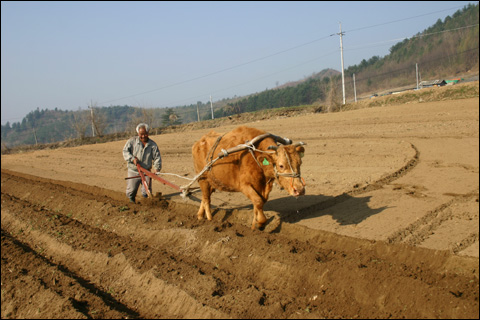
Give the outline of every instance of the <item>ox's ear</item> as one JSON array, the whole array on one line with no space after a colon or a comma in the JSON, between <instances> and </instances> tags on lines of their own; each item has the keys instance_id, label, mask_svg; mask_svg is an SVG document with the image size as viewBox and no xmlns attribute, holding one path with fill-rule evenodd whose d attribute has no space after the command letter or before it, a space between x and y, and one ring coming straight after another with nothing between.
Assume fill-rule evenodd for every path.
<instances>
[{"instance_id":1,"label":"ox's ear","mask_svg":"<svg viewBox=\"0 0 480 320\"><path fill-rule=\"evenodd\" d=\"M274 176L274 167L273 169L274 162L274 158L269 154L262 154L258 156L257 157L258 163L260 164L265 174L265 176Z\"/></svg>"},{"instance_id":2,"label":"ox's ear","mask_svg":"<svg viewBox=\"0 0 480 320\"><path fill-rule=\"evenodd\" d=\"M304 156L305 149L304 148L302 145L297 145L295 149L297 153L298 153L301 158Z\"/></svg>"}]
</instances>

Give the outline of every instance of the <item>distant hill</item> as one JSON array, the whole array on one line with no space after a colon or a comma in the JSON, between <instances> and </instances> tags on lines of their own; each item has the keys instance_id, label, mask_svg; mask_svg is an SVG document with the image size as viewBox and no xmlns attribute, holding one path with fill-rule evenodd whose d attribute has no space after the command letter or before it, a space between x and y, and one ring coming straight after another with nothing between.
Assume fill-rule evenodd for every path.
<instances>
[{"instance_id":1,"label":"distant hill","mask_svg":"<svg viewBox=\"0 0 480 320\"><path fill-rule=\"evenodd\" d=\"M288 82L273 89L251 94L247 96L219 100L210 105L210 101L170 108L156 108L152 109L127 106L92 107L94 117L92 122L92 110L63 111L59 110L37 109L26 116L21 122L9 123L1 126L1 138L2 146L12 146L48 143L80 138L85 139L94 135L133 133L136 125L139 121L147 122L154 128L160 128L181 123L187 123L212 119L212 110L215 118L219 118L247 112L303 105L315 105L316 110L332 111L340 105L342 95L341 72L331 69L325 69L301 80ZM352 77L355 73L356 96L365 95L397 87L414 85L416 81L416 66L418 66L420 80L429 80L466 74L478 74L479 66L479 3L468 5L442 20L438 19L435 24L411 38L398 43L390 48L390 53L384 57L374 56L345 70L345 87L347 101L352 101L355 93Z\"/></svg>"},{"instance_id":2,"label":"distant hill","mask_svg":"<svg viewBox=\"0 0 480 320\"><path fill-rule=\"evenodd\" d=\"M470 4L454 13L452 17L448 16L443 21L439 18L434 25L413 37L398 43L390 48L390 53L384 57L374 56L367 60L362 60L360 64L351 66L345 70L345 90L346 100L352 101L355 95L359 96L393 88L416 84L416 69L418 65L420 81L425 80L446 77L453 77L464 74L473 73L478 74L479 66L479 5ZM313 76L286 86L273 89L249 96L234 103L230 103L217 112L218 116L223 116L234 113L250 112L260 110L281 107L286 107L303 104L315 104L324 105L325 111L335 110L341 105L342 95L341 72L333 72L329 69L323 71L332 73L327 77ZM355 84L352 82L355 73Z\"/></svg>"},{"instance_id":3,"label":"distant hill","mask_svg":"<svg viewBox=\"0 0 480 320\"><path fill-rule=\"evenodd\" d=\"M346 69L345 73L347 97L353 97L353 82L352 77L355 73L355 82L357 94L364 94L409 85L416 83L416 67L418 66L420 81L453 77L466 74L478 74L479 66L479 7L478 2L476 5L470 4L455 12L451 17L447 16L444 20L438 19L434 25L419 33L392 46L389 54L382 58L377 56L372 57Z\"/></svg>"},{"instance_id":4,"label":"distant hill","mask_svg":"<svg viewBox=\"0 0 480 320\"><path fill-rule=\"evenodd\" d=\"M304 82L309 79L316 79L321 80L324 78L329 78L335 76L341 75L341 72L330 68L321 71L317 73L315 73L308 77L302 80L295 81L291 81L277 87L274 89L283 89L289 87L293 87L298 85L303 82Z\"/></svg>"}]
</instances>

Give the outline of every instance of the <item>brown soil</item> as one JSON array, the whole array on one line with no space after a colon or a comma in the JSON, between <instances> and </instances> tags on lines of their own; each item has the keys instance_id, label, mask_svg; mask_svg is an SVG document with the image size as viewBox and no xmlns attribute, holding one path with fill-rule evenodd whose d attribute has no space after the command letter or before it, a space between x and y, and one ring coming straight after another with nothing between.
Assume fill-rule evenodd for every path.
<instances>
[{"instance_id":1,"label":"brown soil","mask_svg":"<svg viewBox=\"0 0 480 320\"><path fill-rule=\"evenodd\" d=\"M155 199L140 200L135 206L128 203L124 194L126 169L121 153L125 141L2 156L1 193L2 207L1 318L475 318L479 318L479 203L479 98L369 108L328 114L311 114L294 117L282 116L246 124L290 139L307 143L302 173L307 183L307 195L296 199L275 188L265 208L268 221L265 231L251 230L252 205L243 194L215 192L212 198L213 221L196 220L200 194L196 190L186 201L173 189L154 181ZM152 136L162 150L163 172L192 178L194 174L191 153L192 144L210 129ZM182 186L190 181L166 174L165 179ZM228 132L238 124L226 124L215 131Z\"/></svg>"}]
</instances>

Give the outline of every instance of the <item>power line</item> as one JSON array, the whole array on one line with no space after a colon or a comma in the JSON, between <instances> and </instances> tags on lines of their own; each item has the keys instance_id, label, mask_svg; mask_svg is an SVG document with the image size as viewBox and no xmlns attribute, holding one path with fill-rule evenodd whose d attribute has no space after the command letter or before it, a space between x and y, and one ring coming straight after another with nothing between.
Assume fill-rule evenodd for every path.
<instances>
[{"instance_id":1,"label":"power line","mask_svg":"<svg viewBox=\"0 0 480 320\"><path fill-rule=\"evenodd\" d=\"M392 76L393 74L397 74L403 72L413 72L411 65L406 67L400 68L377 74L373 75L370 75L366 78L355 79L357 83L363 82L371 79L388 76ZM193 103L189 105L181 106L183 108L193 108L190 110L176 110L175 114L182 116L190 115L194 118L195 114L198 117L197 111L194 109L197 105ZM452 55L449 55L431 59L427 62L430 64L438 61L447 59L452 56L456 56L468 53L480 49L477 47L462 51ZM206 110L200 109L200 112L204 114L208 114L208 107L207 103L202 103L205 109ZM353 83L351 79L345 82L346 85L350 85ZM425 66L425 61L421 63ZM334 51L328 54L336 52ZM313 61L312 59L308 62Z\"/></svg>"},{"instance_id":2,"label":"power line","mask_svg":"<svg viewBox=\"0 0 480 320\"><path fill-rule=\"evenodd\" d=\"M459 8L464 7L463 4L462 6L458 6L433 12L419 15L411 17L400 19L392 21L374 25L363 27L346 31L344 32L353 32L370 28L381 26L393 23L404 21L429 15L434 14Z\"/></svg>"},{"instance_id":3,"label":"power line","mask_svg":"<svg viewBox=\"0 0 480 320\"><path fill-rule=\"evenodd\" d=\"M2 116L2 121L6 120L7 121L19 119L23 119L25 117L17 117L4 119Z\"/></svg>"},{"instance_id":4,"label":"power line","mask_svg":"<svg viewBox=\"0 0 480 320\"><path fill-rule=\"evenodd\" d=\"M251 80L225 88L214 91L211 93L216 93L227 90L247 84L284 72L312 62L339 51L337 50L334 51L330 52L321 56L282 70L277 72L273 73ZM480 24L476 24L474 25L470 25L468 26L445 30L437 32L419 35L411 37L410 39L433 35L453 31L474 27ZM387 40L366 45L362 47L347 49L343 49L348 51L366 48L371 48L371 46L369 45L387 42L400 41L410 37L403 37L401 38ZM169 104L173 104L200 98L208 96L206 94L196 96L192 97L174 101L175 102L168 102ZM330 36L336 35L335 33Z\"/></svg>"},{"instance_id":5,"label":"power line","mask_svg":"<svg viewBox=\"0 0 480 320\"><path fill-rule=\"evenodd\" d=\"M230 67L223 69L207 74L189 79L164 86L162 87L123 97L109 100L99 103L103 104L125 99L158 91L198 80L217 74L234 69L253 63L270 58L277 55L306 46L307 45L329 38L336 34L330 34L330 35L321 37L311 41L286 49L266 56L255 59ZM442 12L463 7L465 6L457 6L450 8L415 16L396 20L379 24L348 30L350 31L344 31L344 33L357 31L369 28L372 28L389 24L403 21L421 17Z\"/></svg>"},{"instance_id":6,"label":"power line","mask_svg":"<svg viewBox=\"0 0 480 320\"><path fill-rule=\"evenodd\" d=\"M328 53L310 60L301 63L293 66L261 77L251 80L244 82L228 87L216 90L211 93L216 93L242 86L268 77L293 69L297 68L301 66L323 58L327 56L337 52L337 50L335 50ZM192 97L174 101L175 102L169 102L166 104L172 104L199 98L208 96L205 94L204 94Z\"/></svg>"},{"instance_id":7,"label":"power line","mask_svg":"<svg viewBox=\"0 0 480 320\"><path fill-rule=\"evenodd\" d=\"M325 39L329 38L335 34L321 37L305 43L280 51L255 59L230 67L204 75L185 80L154 89L131 95L102 102L101 104L103 104L137 96L165 89L208 77L219 73L227 71L260 61L264 60L283 53L294 50ZM400 22L446 11L463 7L465 7L462 5L419 15L382 23L348 30L343 32L353 32L385 25ZM460 28L438 32L439 33L467 28L478 25L467 26ZM245 83L241 84L224 89L217 90L216 92L222 91L233 88L237 86L244 85ZM436 33L413 36L412 38L431 35ZM2 119L8 121L17 119L21 119L21 116L16 118ZM255 81L270 76L268 75L251 81ZM406 38L401 38L397 40L402 40ZM394 40L385 40L388 41L396 41ZM271 75L277 74L275 73Z\"/></svg>"},{"instance_id":8,"label":"power line","mask_svg":"<svg viewBox=\"0 0 480 320\"><path fill-rule=\"evenodd\" d=\"M281 51L259 58L240 64L214 72L201 76L171 84L163 87L128 96L107 101L101 102L101 104L107 103L124 99L157 91L161 90L186 83L204 78L220 73L234 69L240 67L256 62L278 55L310 44L331 37L329 36L325 36L294 47Z\"/></svg>"},{"instance_id":9,"label":"power line","mask_svg":"<svg viewBox=\"0 0 480 320\"><path fill-rule=\"evenodd\" d=\"M348 50L355 50L360 49L369 48L373 47L370 45L380 44L386 42L403 41L401 40L410 39L419 38L443 33L448 32L475 27L480 25L478 24L473 24L475 25L470 25L468 26L445 30L426 34L422 34L410 37L405 37L387 40L386 40L379 42L368 44L361 47L350 47L350 49L345 49ZM383 45L378 45L381 46Z\"/></svg>"}]
</instances>

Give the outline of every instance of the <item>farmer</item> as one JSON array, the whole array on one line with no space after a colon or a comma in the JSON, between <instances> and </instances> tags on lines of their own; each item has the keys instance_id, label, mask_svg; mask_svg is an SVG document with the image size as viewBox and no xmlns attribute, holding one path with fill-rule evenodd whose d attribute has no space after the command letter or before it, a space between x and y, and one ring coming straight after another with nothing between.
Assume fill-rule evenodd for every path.
<instances>
[{"instance_id":1,"label":"farmer","mask_svg":"<svg viewBox=\"0 0 480 320\"><path fill-rule=\"evenodd\" d=\"M140 175L136 166L138 162L145 169L151 170L152 164L158 174L160 171L162 166L161 157L157 144L148 137L149 127L146 123L140 123L136 128L139 137L131 137L126 143L123 149L123 156L126 162L127 160L128 177L136 176ZM132 203L135 203L135 198L139 187L141 183L141 177L129 179L127 181L126 195ZM151 184L151 178L145 175L145 177L151 194L152 189ZM148 197L147 192L142 184L142 194L144 198Z\"/></svg>"}]
</instances>

